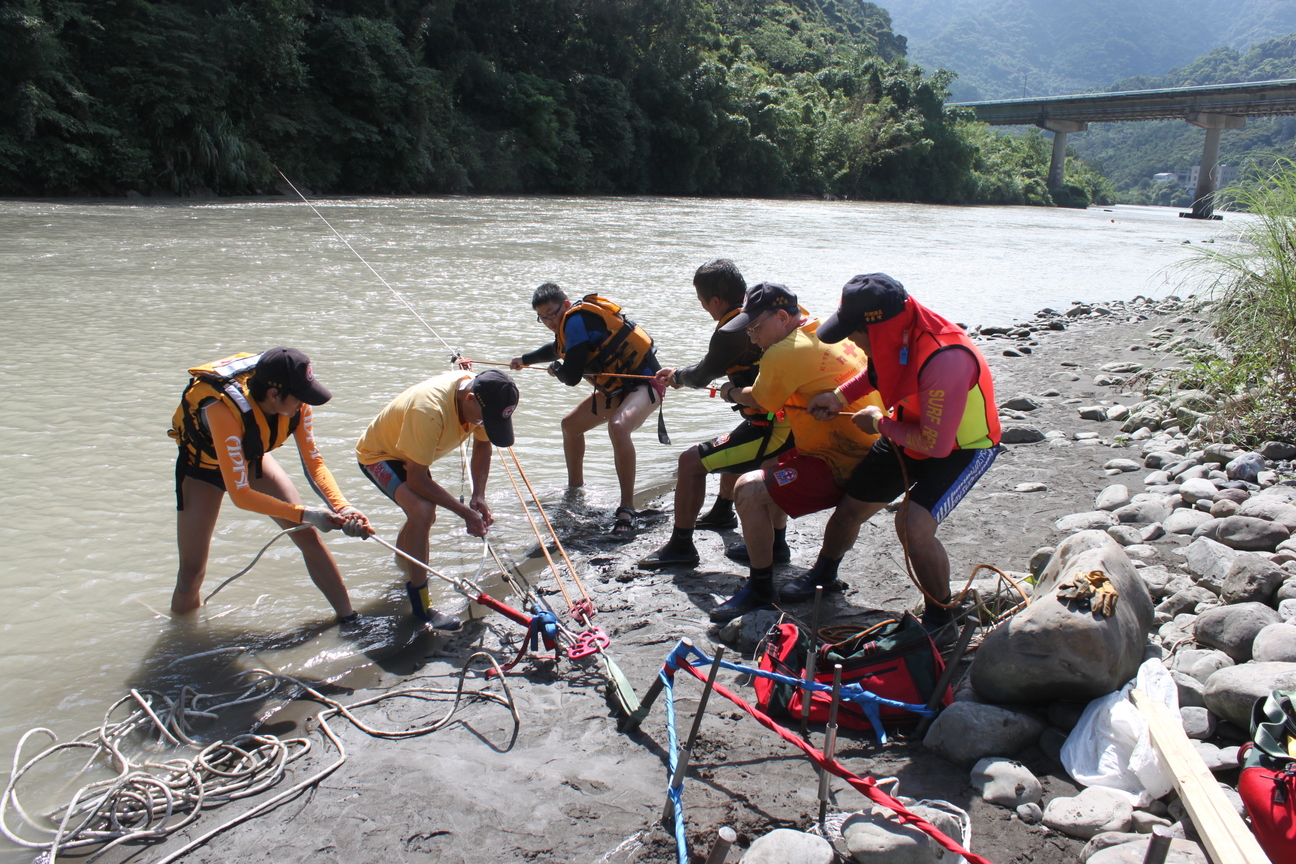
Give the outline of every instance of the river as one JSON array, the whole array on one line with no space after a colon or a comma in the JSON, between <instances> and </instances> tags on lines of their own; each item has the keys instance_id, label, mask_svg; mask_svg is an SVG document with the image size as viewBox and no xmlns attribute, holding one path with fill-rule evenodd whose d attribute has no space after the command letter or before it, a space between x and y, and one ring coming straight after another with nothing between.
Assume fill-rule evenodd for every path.
<instances>
[{"instance_id":1,"label":"river","mask_svg":"<svg viewBox=\"0 0 1296 864\"><path fill-rule=\"evenodd\" d=\"M358 474L352 449L359 435L382 404L411 384L448 368L448 352L304 204L279 199L170 205L0 201L0 468L6 505L0 532L0 751L7 755L23 731L41 724L67 737L98 724L104 709L130 688L161 680L174 657L205 651L248 653L255 662L300 672L354 661L289 542L274 545L253 571L224 591L193 623L173 623L165 613L175 572L174 445L165 434L189 367L242 350L292 344L312 356L317 376L336 396L315 414L321 449L347 495L392 539L400 511ZM1173 209L969 208L848 202L663 199L423 198L318 200L320 211L449 344L480 360L503 360L548 341L528 304L536 284L556 280L575 296L596 291L618 300L656 338L664 365L680 365L699 358L712 326L694 298L690 277L698 265L717 256L734 258L750 283L768 279L789 284L814 314L832 311L841 285L856 272L885 271L935 309L966 324L1008 323L1045 306L1169 293L1163 271L1222 226L1179 219ZM582 394L539 372L521 372L517 453L542 496L559 501L564 480L558 419ZM678 450L732 426L732 415L700 392L671 391L664 412L675 447L659 446L650 421L639 434L640 489L669 482ZM360 611L399 620L408 608L391 557L376 545L334 534L328 537ZM270 522L226 503L213 545L207 589L245 565L275 531ZM521 554L534 541L498 464L490 485L497 542ZM607 435L597 429L590 438L585 506L609 517L616 497ZM433 549L447 571L472 575L479 551L452 516L436 525ZM433 473L454 492L460 487L461 465L451 457ZM30 861L30 853L0 850L0 861ZM280 462L299 478L296 457L288 452Z\"/></svg>"}]
</instances>

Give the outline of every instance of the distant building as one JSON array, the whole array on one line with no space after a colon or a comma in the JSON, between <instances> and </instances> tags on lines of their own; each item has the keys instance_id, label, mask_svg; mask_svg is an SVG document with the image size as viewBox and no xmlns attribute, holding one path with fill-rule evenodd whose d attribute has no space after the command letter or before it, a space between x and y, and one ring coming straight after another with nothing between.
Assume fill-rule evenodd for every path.
<instances>
[{"instance_id":1,"label":"distant building","mask_svg":"<svg viewBox=\"0 0 1296 864\"><path fill-rule=\"evenodd\" d=\"M1222 188L1238 180L1238 167L1222 164L1216 166L1215 188ZM1201 167L1197 165L1185 172L1179 172L1180 183L1185 189L1194 190L1197 185Z\"/></svg>"},{"instance_id":2,"label":"distant building","mask_svg":"<svg viewBox=\"0 0 1296 864\"><path fill-rule=\"evenodd\" d=\"M1175 172L1162 172L1160 173L1154 174L1152 179L1154 183L1178 182L1179 178Z\"/></svg>"}]
</instances>

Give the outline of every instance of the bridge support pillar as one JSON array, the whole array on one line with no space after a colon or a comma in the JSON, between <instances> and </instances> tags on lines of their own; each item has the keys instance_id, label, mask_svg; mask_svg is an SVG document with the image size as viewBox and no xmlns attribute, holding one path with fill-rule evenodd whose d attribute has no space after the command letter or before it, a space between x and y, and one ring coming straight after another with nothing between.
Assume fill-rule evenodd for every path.
<instances>
[{"instance_id":1,"label":"bridge support pillar","mask_svg":"<svg viewBox=\"0 0 1296 864\"><path fill-rule=\"evenodd\" d=\"M1187 122L1205 129L1206 135L1191 212L1180 212L1181 216L1187 218L1205 219L1218 218L1213 216L1213 195L1216 190L1216 180L1221 134L1224 129L1239 129L1245 126L1245 117L1232 115L1201 113L1193 113L1186 118Z\"/></svg>"},{"instance_id":2,"label":"bridge support pillar","mask_svg":"<svg viewBox=\"0 0 1296 864\"><path fill-rule=\"evenodd\" d=\"M1046 120L1036 123L1039 127L1054 134L1052 155L1048 177L1047 186L1051 190L1060 188L1064 183L1064 176L1067 134L1086 131L1088 126L1087 122L1079 121L1055 120Z\"/></svg>"}]
</instances>

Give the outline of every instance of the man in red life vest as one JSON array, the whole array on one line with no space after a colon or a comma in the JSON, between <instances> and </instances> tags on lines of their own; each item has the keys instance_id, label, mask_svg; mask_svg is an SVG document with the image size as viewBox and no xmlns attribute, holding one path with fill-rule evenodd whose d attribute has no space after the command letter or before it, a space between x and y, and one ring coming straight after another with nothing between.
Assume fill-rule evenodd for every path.
<instances>
[{"instance_id":1,"label":"man in red life vest","mask_svg":"<svg viewBox=\"0 0 1296 864\"><path fill-rule=\"evenodd\" d=\"M819 560L806 577L784 587L779 596L787 602L813 597L814 586L841 587L836 567L854 543L861 524L907 490L909 505L898 512L896 525L926 599L923 621L929 632L939 631L952 619L949 558L936 536L937 527L992 464L999 450L1000 428L990 372L984 357L958 326L916 302L895 279L879 273L854 276L843 288L840 307L817 331L825 344L850 339L870 356L866 369L831 392L821 394L808 402L808 411L823 421L837 416L845 405L875 390L891 414L869 405L852 418L860 429L882 435L852 473L844 495L826 527Z\"/></svg>"}]
</instances>

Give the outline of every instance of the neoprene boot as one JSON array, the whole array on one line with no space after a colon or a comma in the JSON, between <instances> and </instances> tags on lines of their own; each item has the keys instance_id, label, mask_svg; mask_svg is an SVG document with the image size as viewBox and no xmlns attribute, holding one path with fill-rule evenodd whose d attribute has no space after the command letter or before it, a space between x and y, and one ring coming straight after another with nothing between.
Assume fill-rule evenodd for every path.
<instances>
[{"instance_id":1,"label":"neoprene boot","mask_svg":"<svg viewBox=\"0 0 1296 864\"><path fill-rule=\"evenodd\" d=\"M431 607L427 583L417 588L407 581L406 587L414 616L429 625L432 629L449 632L460 630L461 622L458 616L442 613Z\"/></svg>"},{"instance_id":2,"label":"neoprene boot","mask_svg":"<svg viewBox=\"0 0 1296 864\"><path fill-rule=\"evenodd\" d=\"M746 584L733 596L712 610L708 616L713 623L726 623L749 612L772 604L775 600L772 577L764 578L749 578Z\"/></svg>"},{"instance_id":3,"label":"neoprene boot","mask_svg":"<svg viewBox=\"0 0 1296 864\"><path fill-rule=\"evenodd\" d=\"M696 567L701 559L692 540L692 531L675 528L669 541L650 555L640 560L639 566L646 569L660 569L673 566Z\"/></svg>"},{"instance_id":4,"label":"neoprene boot","mask_svg":"<svg viewBox=\"0 0 1296 864\"><path fill-rule=\"evenodd\" d=\"M699 518L695 523L695 529L702 530L722 531L737 527L738 519L734 511L734 500L717 497L710 511Z\"/></svg>"},{"instance_id":5,"label":"neoprene boot","mask_svg":"<svg viewBox=\"0 0 1296 864\"><path fill-rule=\"evenodd\" d=\"M784 535L777 531L772 550L772 561L777 564L785 564L791 561L791 552ZM745 543L737 543L726 548L725 555L736 562L750 564L750 557Z\"/></svg>"},{"instance_id":6,"label":"neoprene boot","mask_svg":"<svg viewBox=\"0 0 1296 864\"><path fill-rule=\"evenodd\" d=\"M779 593L780 600L787 602L797 602L813 599L816 587L822 585L825 592L842 591L848 586L836 576L841 559L826 558L821 554L809 571L783 586Z\"/></svg>"}]
</instances>

